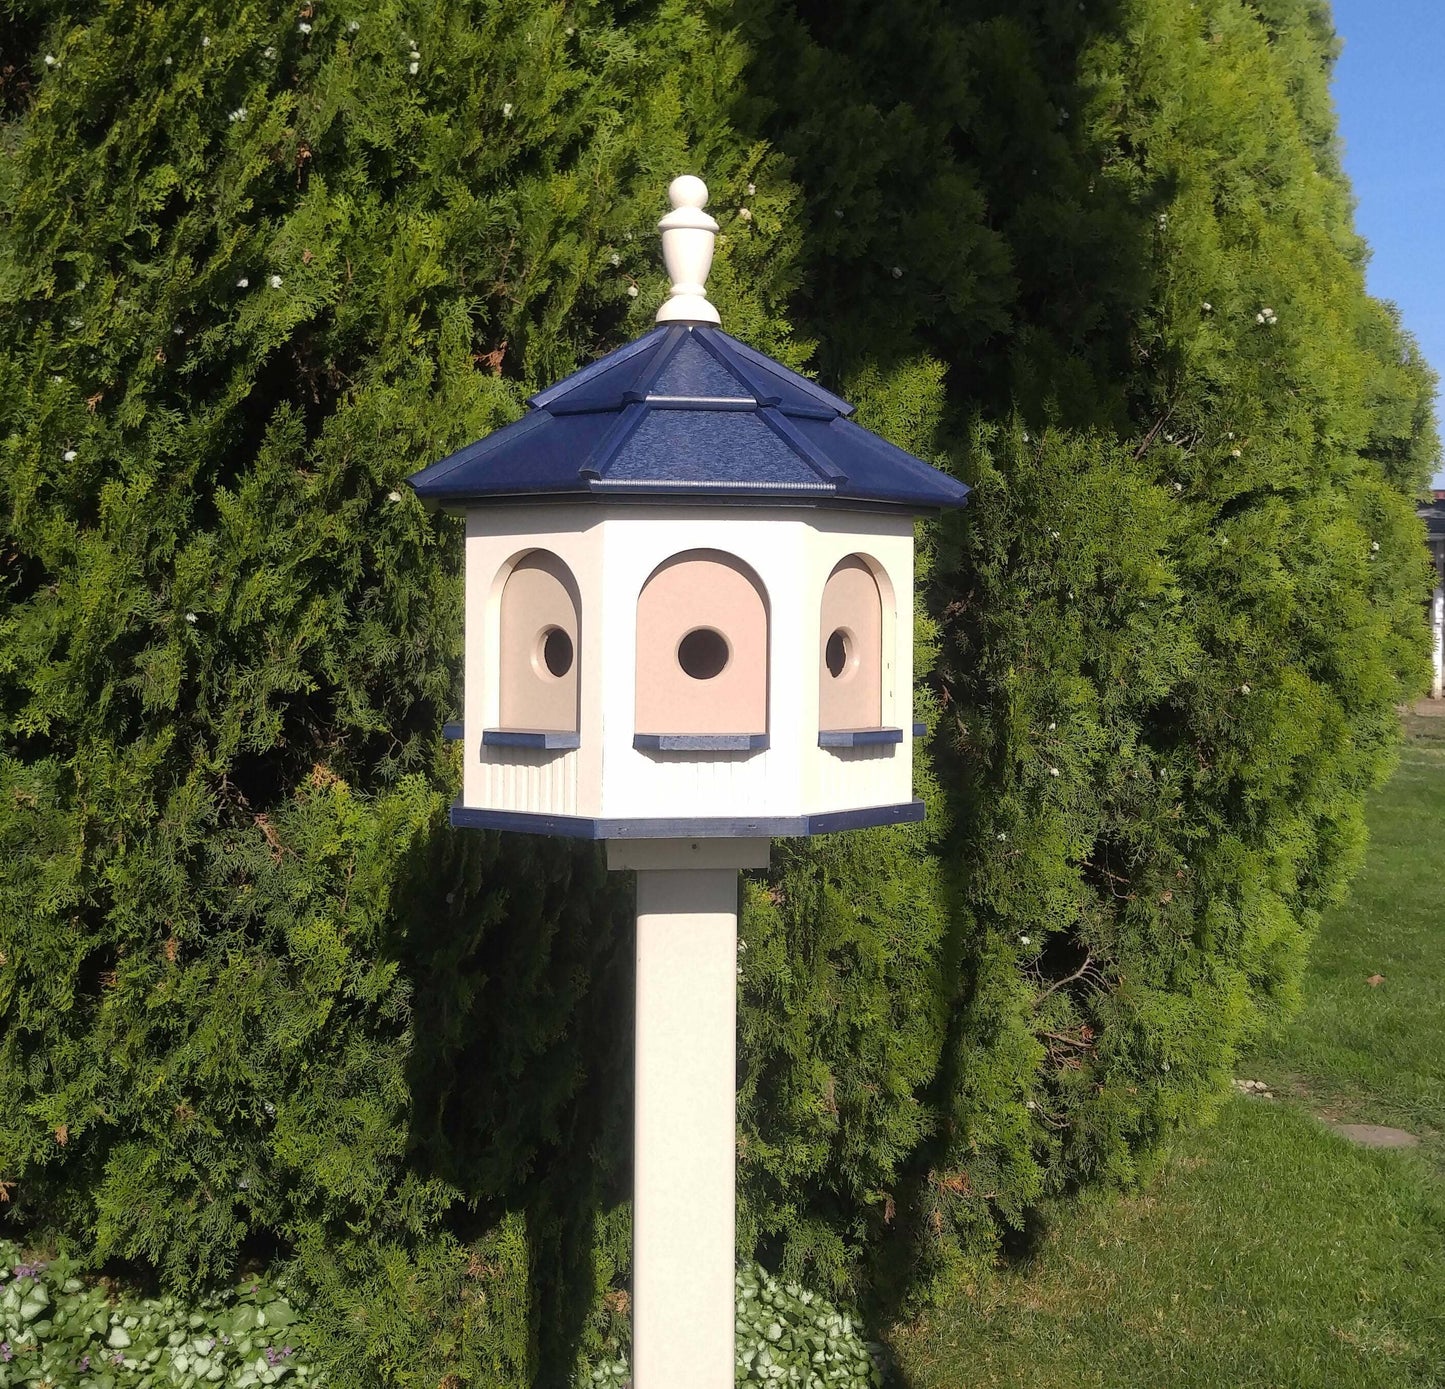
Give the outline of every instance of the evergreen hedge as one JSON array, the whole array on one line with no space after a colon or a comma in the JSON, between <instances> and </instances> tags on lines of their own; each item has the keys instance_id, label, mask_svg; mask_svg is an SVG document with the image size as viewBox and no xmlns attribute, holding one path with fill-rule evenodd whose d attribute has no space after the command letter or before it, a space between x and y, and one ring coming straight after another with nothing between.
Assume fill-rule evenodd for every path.
<instances>
[{"instance_id":1,"label":"evergreen hedge","mask_svg":"<svg viewBox=\"0 0 1445 1389\"><path fill-rule=\"evenodd\" d=\"M776 846L774 871L745 885L741 984L741 1246L787 1276L889 1310L1026 1235L1040 1199L1082 1183L1133 1181L1180 1127L1208 1117L1241 1043L1288 1012L1311 931L1362 853L1361 797L1388 769L1396 705L1424 680L1423 558L1411 504L1435 457L1431 375L1389 308L1368 298L1328 101L1330 19L1315 0L744 3L214 0L211 4L7 1L0 85L0 1113L0 1182L12 1220L91 1260L126 1260L185 1290L279 1251L311 1299L318 1351L336 1384L558 1384L626 1350L630 893L588 848L446 828L459 767L439 735L459 692L459 531L409 498L407 473L519 413L526 394L645 329L664 290L653 228L668 177L702 171L724 229L710 288L730 332L844 390L868 424L976 485L969 513L924 527L919 710L934 730L916 778L931 802L928 825Z\"/></svg>"}]
</instances>

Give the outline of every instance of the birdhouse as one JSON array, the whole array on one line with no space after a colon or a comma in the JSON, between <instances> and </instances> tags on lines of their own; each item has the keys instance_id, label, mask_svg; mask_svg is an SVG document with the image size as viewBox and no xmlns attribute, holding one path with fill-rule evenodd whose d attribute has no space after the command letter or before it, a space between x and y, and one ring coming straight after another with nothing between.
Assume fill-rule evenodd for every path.
<instances>
[{"instance_id":1,"label":"birdhouse","mask_svg":"<svg viewBox=\"0 0 1445 1389\"><path fill-rule=\"evenodd\" d=\"M849 403L725 333L704 289L716 231L701 180L683 176L669 188L673 209L660 223L673 288L653 330L529 399L530 414L414 475L412 485L423 500L465 514L464 780L454 824L615 841L808 834L921 819L911 788L913 516L964 502L968 488L855 423Z\"/></svg>"}]
</instances>

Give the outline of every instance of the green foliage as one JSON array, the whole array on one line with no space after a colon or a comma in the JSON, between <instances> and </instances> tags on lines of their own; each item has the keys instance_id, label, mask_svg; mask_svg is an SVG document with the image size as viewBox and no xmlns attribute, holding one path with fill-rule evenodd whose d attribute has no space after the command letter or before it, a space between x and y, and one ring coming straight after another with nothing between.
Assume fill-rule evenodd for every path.
<instances>
[{"instance_id":1,"label":"green foliage","mask_svg":"<svg viewBox=\"0 0 1445 1389\"><path fill-rule=\"evenodd\" d=\"M1266 1051L1241 1057L1240 1074L1272 1080L1274 1099L1235 1094L1212 1131L1188 1135L1149 1190L1132 1198L1094 1192L1055 1225L1031 1260L984 1273L966 1295L945 1303L890 1340L909 1384L924 1389L972 1385L1026 1387L1168 1384L1178 1389L1230 1389L1243 1383L1431 1389L1445 1377L1445 1285L1428 1275L1445 1235L1445 1054L1439 1043L1445 1018L1445 958L1439 950L1438 843L1445 826L1445 719L1421 719L1389 784L1369 802L1370 855L1346 901L1326 913L1308 963L1305 1008ZM1348 1141L1320 1116L1403 1126L1423 1139L1413 1151L1374 1151ZM1365 980L1383 970L1386 980L1374 988Z\"/></svg>"},{"instance_id":2,"label":"green foliage","mask_svg":"<svg viewBox=\"0 0 1445 1389\"><path fill-rule=\"evenodd\" d=\"M129 1389L158 1384L187 1389L206 1384L223 1384L232 1389L251 1389L254 1385L324 1383L308 1352L309 1330L283 1289L249 1277L238 1286L187 1304L168 1294L158 1298L117 1298L78 1276L80 1266L64 1258L43 1262L26 1261L15 1244L0 1240L0 1386L46 1384L73 1386L77 1389Z\"/></svg>"},{"instance_id":3,"label":"green foliage","mask_svg":"<svg viewBox=\"0 0 1445 1389\"><path fill-rule=\"evenodd\" d=\"M874 1290L894 1296L909 1278L963 1275L1004 1238L1026 1238L1034 1202L1085 1183L1134 1181L1177 1133L1217 1107L1237 1048L1288 1015L1319 913L1339 898L1363 849L1362 794L1390 769L1399 702L1422 686L1421 544L1411 504L1437 454L1430 375L1389 309L1368 298L1327 96L1334 42L1323 6L1303 0L1257 5L1128 0L1109 6L906 3L777 7L776 42L758 47L754 84L775 102L766 125L804 191L810 230L794 321L820 340L819 361L846 389L929 355L949 370L933 443L977 489L969 511L938 526L928 596L942 646L930 686L942 710L933 745L950 822L943 853L949 914L938 962L945 1006L924 1132L881 1200L901 1250L872 1242ZM834 884L844 899L861 898L869 862ZM865 401L864 421L890 418L887 390ZM855 1212L840 1244L865 1249Z\"/></svg>"},{"instance_id":4,"label":"green foliage","mask_svg":"<svg viewBox=\"0 0 1445 1389\"><path fill-rule=\"evenodd\" d=\"M9 5L0 104L0 1063L0 1177L13 1215L87 1258L141 1260L177 1290L226 1278L246 1249L282 1254L315 1307L319 1351L335 1384L562 1383L626 1353L629 896L589 849L446 829L459 767L438 736L460 682L459 531L413 503L406 474L520 413L526 394L644 329L665 288L652 233L665 180L684 167L705 173L723 229L711 291L731 332L850 393L864 422L972 481L977 505L920 532L919 713L935 731L916 771L928 824L777 848L774 872L745 886L741 996L741 1244L768 1265L839 1298L893 1301L988 1261L1045 1196L1134 1177L1217 1103L1237 1047L1288 1013L1311 932L1361 856L1363 794L1390 765L1397 703L1423 678L1420 542L1409 502L1436 454L1429 373L1390 311L1367 297L1328 105L1329 20L1313 0L967 3L401 3Z\"/></svg>"}]
</instances>

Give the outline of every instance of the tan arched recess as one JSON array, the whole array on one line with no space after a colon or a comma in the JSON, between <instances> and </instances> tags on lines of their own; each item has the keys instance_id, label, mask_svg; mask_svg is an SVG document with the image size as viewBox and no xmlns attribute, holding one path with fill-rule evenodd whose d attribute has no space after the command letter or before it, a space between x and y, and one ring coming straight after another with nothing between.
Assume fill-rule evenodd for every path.
<instances>
[{"instance_id":1,"label":"tan arched recess","mask_svg":"<svg viewBox=\"0 0 1445 1389\"><path fill-rule=\"evenodd\" d=\"M879 727L882 716L882 647L883 613L879 586L868 563L855 554L839 562L828 579L822 598L819 653L819 730L853 729Z\"/></svg>"},{"instance_id":2,"label":"tan arched recess","mask_svg":"<svg viewBox=\"0 0 1445 1389\"><path fill-rule=\"evenodd\" d=\"M578 665L580 658L580 617L576 583L564 562L548 551L534 550L519 559L506 579L500 602L499 722L503 729L574 731L578 729Z\"/></svg>"},{"instance_id":3,"label":"tan arched recess","mask_svg":"<svg viewBox=\"0 0 1445 1389\"><path fill-rule=\"evenodd\" d=\"M746 565L720 551L698 550L674 556L654 571L639 594L637 614L636 732L644 734L758 734L767 732L768 654L768 611L761 584Z\"/></svg>"}]
</instances>

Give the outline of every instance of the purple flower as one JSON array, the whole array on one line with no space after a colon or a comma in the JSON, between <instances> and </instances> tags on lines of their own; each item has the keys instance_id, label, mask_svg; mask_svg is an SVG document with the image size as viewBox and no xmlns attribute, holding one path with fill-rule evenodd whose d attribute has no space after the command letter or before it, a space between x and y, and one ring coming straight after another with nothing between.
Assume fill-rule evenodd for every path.
<instances>
[{"instance_id":1,"label":"purple flower","mask_svg":"<svg viewBox=\"0 0 1445 1389\"><path fill-rule=\"evenodd\" d=\"M14 1266L13 1273L16 1278L37 1278L46 1266L43 1262L33 1264L18 1264Z\"/></svg>"},{"instance_id":2,"label":"purple flower","mask_svg":"<svg viewBox=\"0 0 1445 1389\"><path fill-rule=\"evenodd\" d=\"M89 1371L91 1364L90 1356L87 1354L81 1357L79 1364L79 1369L83 1372Z\"/></svg>"},{"instance_id":3,"label":"purple flower","mask_svg":"<svg viewBox=\"0 0 1445 1389\"><path fill-rule=\"evenodd\" d=\"M0 1363L7 1363L14 1358L14 1353L7 1339L6 1341L0 1341Z\"/></svg>"}]
</instances>

